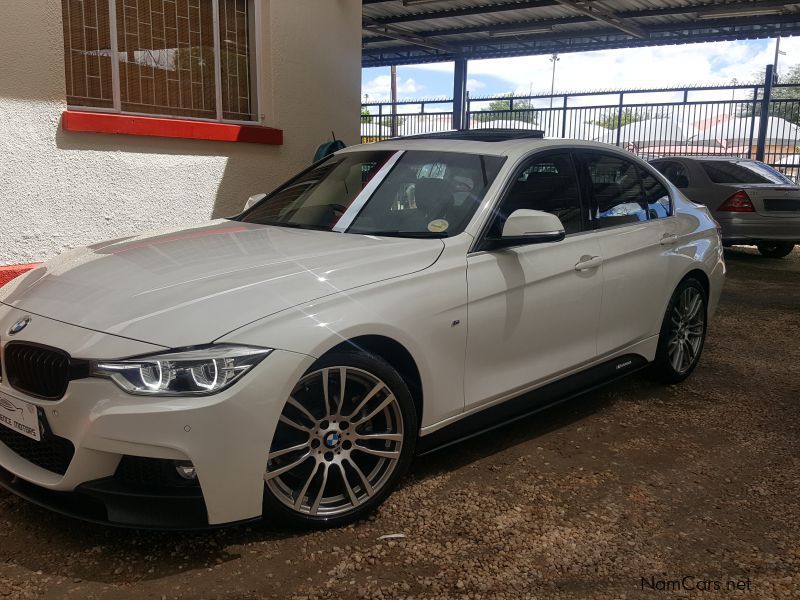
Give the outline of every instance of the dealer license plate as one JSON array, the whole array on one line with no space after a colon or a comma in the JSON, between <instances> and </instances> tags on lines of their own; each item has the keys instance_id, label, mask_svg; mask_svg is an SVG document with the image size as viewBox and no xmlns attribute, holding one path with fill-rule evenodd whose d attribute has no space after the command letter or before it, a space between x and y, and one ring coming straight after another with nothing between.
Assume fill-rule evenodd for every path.
<instances>
[{"instance_id":1,"label":"dealer license plate","mask_svg":"<svg viewBox=\"0 0 800 600\"><path fill-rule=\"evenodd\" d=\"M0 393L0 426L4 426L37 441L41 441L41 433L38 413L37 408L33 405Z\"/></svg>"}]
</instances>

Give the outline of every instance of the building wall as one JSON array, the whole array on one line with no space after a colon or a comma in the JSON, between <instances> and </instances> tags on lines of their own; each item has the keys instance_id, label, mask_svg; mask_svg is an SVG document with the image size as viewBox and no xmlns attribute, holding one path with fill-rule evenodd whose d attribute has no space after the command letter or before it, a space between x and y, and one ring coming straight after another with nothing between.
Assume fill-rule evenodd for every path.
<instances>
[{"instance_id":1,"label":"building wall","mask_svg":"<svg viewBox=\"0 0 800 600\"><path fill-rule=\"evenodd\" d=\"M262 124L285 130L283 146L66 132L60 128L61 113L66 109L61 1L55 0L0 3L0 239L0 265L45 260L69 248L167 226L196 224L208 219L237 213L249 195L269 190L309 163L317 146L330 137L331 129L348 144L359 143L361 2L356 0L261 0L261 45L259 66Z\"/></svg>"}]
</instances>

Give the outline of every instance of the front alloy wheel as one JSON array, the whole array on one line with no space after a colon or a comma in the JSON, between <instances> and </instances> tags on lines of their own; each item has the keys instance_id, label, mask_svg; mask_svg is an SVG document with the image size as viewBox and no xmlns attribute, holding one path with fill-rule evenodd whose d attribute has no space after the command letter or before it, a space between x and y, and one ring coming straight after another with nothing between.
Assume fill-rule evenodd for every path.
<instances>
[{"instance_id":1,"label":"front alloy wheel","mask_svg":"<svg viewBox=\"0 0 800 600\"><path fill-rule=\"evenodd\" d=\"M293 522L305 525L339 525L361 517L378 505L393 489L410 462L416 435L416 415L408 389L398 373L381 359L367 354L349 352L331 356L318 362L295 386L281 414L269 454L266 475L265 514L276 508Z\"/></svg>"}]
</instances>

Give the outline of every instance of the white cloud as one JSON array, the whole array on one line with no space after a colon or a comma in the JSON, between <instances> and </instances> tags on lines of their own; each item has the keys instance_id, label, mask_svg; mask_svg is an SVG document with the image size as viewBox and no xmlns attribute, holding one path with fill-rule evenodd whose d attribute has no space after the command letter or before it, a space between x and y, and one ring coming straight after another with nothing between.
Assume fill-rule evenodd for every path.
<instances>
[{"instance_id":1,"label":"white cloud","mask_svg":"<svg viewBox=\"0 0 800 600\"><path fill-rule=\"evenodd\" d=\"M362 95L368 95L370 100L374 101L388 99L391 93L391 79L390 75L380 75L362 85ZM404 80L398 77L397 92L399 97L410 97L415 95L422 91L424 87L416 82L413 78L408 78Z\"/></svg>"},{"instance_id":2,"label":"white cloud","mask_svg":"<svg viewBox=\"0 0 800 600\"><path fill-rule=\"evenodd\" d=\"M467 90L471 92L476 92L476 91L486 87L485 83L477 79L473 78L469 78L467 81Z\"/></svg>"},{"instance_id":3,"label":"white cloud","mask_svg":"<svg viewBox=\"0 0 800 600\"><path fill-rule=\"evenodd\" d=\"M692 44L561 54L556 67L556 91L591 91L634 88L672 87L691 84L724 85L735 79L740 83L754 82L766 64L772 62L774 57L774 41L767 44L749 41L724 42ZM522 94L550 93L552 63L548 55L512 58L470 61L469 76L488 76L500 79L508 83L507 91ZM781 59L783 73L790 64L800 63L800 38L784 38L781 47L787 53ZM434 63L414 66L415 68L444 73L453 73L453 63Z\"/></svg>"}]
</instances>

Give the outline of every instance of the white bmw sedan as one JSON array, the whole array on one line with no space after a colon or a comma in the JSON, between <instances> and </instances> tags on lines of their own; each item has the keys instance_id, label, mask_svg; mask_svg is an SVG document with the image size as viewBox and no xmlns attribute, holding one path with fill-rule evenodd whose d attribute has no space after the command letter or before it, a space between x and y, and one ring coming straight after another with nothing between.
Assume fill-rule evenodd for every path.
<instances>
[{"instance_id":1,"label":"white bmw sedan","mask_svg":"<svg viewBox=\"0 0 800 600\"><path fill-rule=\"evenodd\" d=\"M628 153L603 144L536 139L481 132L424 139L404 139L348 148L314 165L236 216L192 228L99 243L61 256L0 288L0 485L35 503L80 518L122 526L158 528L196 528L261 518L303 526L334 526L361 518L391 494L414 456L564 400L647 366L673 384L687 377L697 365L723 283L725 267L717 227L706 208L690 202L652 167Z\"/></svg>"}]
</instances>

